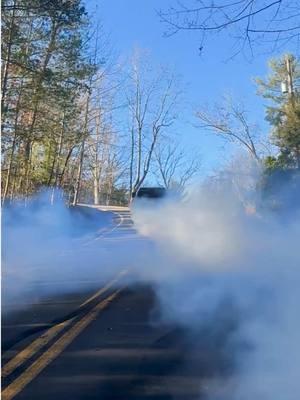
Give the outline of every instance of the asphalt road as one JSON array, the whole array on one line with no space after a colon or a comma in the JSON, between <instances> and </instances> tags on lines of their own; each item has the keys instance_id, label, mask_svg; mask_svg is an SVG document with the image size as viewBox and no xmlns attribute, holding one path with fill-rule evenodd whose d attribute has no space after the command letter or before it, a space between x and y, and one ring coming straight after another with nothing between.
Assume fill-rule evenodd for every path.
<instances>
[{"instance_id":1,"label":"asphalt road","mask_svg":"<svg viewBox=\"0 0 300 400\"><path fill-rule=\"evenodd\" d=\"M214 388L217 377L229 375L232 361L224 351L223 343L226 339L227 332L223 330L219 332L201 331L195 336L178 326L165 323L155 317L160 305L151 285L129 284L127 280L127 273L120 271L110 280L95 290L88 286L67 295L51 296L42 302L27 305L15 312L4 315L2 322L2 399L38 400L83 399L205 399L207 392L213 390L220 391L219 387ZM128 213L125 212L115 220L115 227L103 235L116 239L126 234L128 238L135 235Z\"/></svg>"}]
</instances>

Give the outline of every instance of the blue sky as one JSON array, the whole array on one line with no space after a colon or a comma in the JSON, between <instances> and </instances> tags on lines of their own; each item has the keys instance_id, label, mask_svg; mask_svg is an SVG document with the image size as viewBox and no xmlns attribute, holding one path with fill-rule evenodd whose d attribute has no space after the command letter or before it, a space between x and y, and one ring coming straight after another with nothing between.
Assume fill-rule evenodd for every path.
<instances>
[{"instance_id":1,"label":"blue sky","mask_svg":"<svg viewBox=\"0 0 300 400\"><path fill-rule=\"evenodd\" d=\"M101 20L104 26L104 30L109 33L111 42L116 51L124 57L129 56L135 48L147 49L155 63L168 65L178 73L187 87L185 97L187 106L182 116L182 121L179 125L180 135L182 139L182 145L188 149L199 149L203 159L203 169L206 173L220 165L224 148L224 142L210 134L192 126L196 121L193 115L198 105L217 102L223 94L230 92L236 97L244 101L254 122L258 121L263 131L268 132L268 126L264 121L263 100L256 95L256 88L253 82L253 78L258 76L262 77L267 75L267 62L271 55L260 55L249 61L241 54L232 60L226 61L231 54L232 44L231 40L224 35L217 36L207 42L201 55L199 55L199 47L200 39L196 32L181 32L168 38L164 37L165 26L161 23L156 12L157 9L166 8L171 4L173 0L104 0L100 1L92 0L86 0L88 10Z\"/></svg>"}]
</instances>

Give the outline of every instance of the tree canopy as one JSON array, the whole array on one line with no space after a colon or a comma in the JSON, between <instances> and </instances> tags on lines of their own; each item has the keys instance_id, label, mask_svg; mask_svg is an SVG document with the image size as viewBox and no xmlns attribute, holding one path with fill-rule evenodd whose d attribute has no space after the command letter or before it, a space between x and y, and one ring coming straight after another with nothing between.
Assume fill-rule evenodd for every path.
<instances>
[{"instance_id":1,"label":"tree canopy","mask_svg":"<svg viewBox=\"0 0 300 400\"><path fill-rule=\"evenodd\" d=\"M260 79L256 79L258 86L258 93L270 101L266 108L266 118L271 125L271 139L280 151L277 157L272 157L267 159L267 163L268 167L293 168L299 168L300 166L300 104L300 96L299 92L300 84L300 66L299 61L293 54L287 54L279 58L271 60L269 64L271 70L269 75L266 80Z\"/></svg>"}]
</instances>

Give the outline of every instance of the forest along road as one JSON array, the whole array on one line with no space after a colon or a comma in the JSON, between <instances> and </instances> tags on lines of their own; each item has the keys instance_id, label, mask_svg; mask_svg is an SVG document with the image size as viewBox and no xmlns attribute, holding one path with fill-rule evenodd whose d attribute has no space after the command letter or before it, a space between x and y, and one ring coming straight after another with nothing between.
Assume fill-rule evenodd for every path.
<instances>
[{"instance_id":1,"label":"forest along road","mask_svg":"<svg viewBox=\"0 0 300 400\"><path fill-rule=\"evenodd\" d=\"M222 347L220 337L215 340L205 331L197 335L197 346L189 334L175 325L164 323L156 318L159 308L158 300L151 285L143 284L129 284L130 271L125 269L115 273L113 277L95 291L85 290L63 296L54 296L43 303L28 305L26 309L4 316L2 323L3 352L2 359L2 399L73 399L201 399L212 386L216 375L222 374L228 368ZM110 240L118 240L125 235L135 235L134 229L130 224L128 210L116 216L114 228L93 239L102 240L104 236Z\"/></svg>"}]
</instances>

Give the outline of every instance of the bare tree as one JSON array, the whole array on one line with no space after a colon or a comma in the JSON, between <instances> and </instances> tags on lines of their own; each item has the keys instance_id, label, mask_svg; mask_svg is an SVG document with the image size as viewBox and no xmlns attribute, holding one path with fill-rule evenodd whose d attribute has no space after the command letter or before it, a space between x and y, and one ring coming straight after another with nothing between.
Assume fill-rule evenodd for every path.
<instances>
[{"instance_id":1,"label":"bare tree","mask_svg":"<svg viewBox=\"0 0 300 400\"><path fill-rule=\"evenodd\" d=\"M100 200L100 191L103 186L101 180L108 178L104 175L108 173L108 165L111 159L116 158L117 151L116 144L118 139L114 125L114 113L118 107L116 104L116 96L118 93L121 85L116 78L120 73L120 68L110 65L98 70L94 77L91 88L92 92L90 104L89 127L89 134L87 150L88 168L92 175L93 183L93 190L94 204L99 204Z\"/></svg>"},{"instance_id":2,"label":"bare tree","mask_svg":"<svg viewBox=\"0 0 300 400\"><path fill-rule=\"evenodd\" d=\"M201 162L199 155L195 155L189 158L185 151L178 148L178 143L159 145L155 151L155 155L158 166L158 173L157 175L158 181L162 183L164 187L170 189L174 188L182 191L195 175L199 173Z\"/></svg>"},{"instance_id":3,"label":"bare tree","mask_svg":"<svg viewBox=\"0 0 300 400\"><path fill-rule=\"evenodd\" d=\"M91 173L93 182L93 191L94 203L95 205L99 204L100 186L100 177L104 168L106 156L109 150L108 149L112 144L112 128L107 120L110 118L111 110L104 101L102 91L103 93L104 76L100 75L95 81L93 89L94 97L91 101L90 118L89 124L90 128L90 133L88 138L87 153L87 161L88 169Z\"/></svg>"},{"instance_id":4,"label":"bare tree","mask_svg":"<svg viewBox=\"0 0 300 400\"><path fill-rule=\"evenodd\" d=\"M203 48L207 34L225 32L235 39L235 41L239 42L238 51L247 46L252 50L259 45L267 45L269 49L274 51L288 43L298 45L300 37L300 23L299 0L233 0L229 1L217 0L192 0L174 1L174 6L164 11L159 12L162 21L166 23L168 27L167 35L172 35L179 31L185 30L198 31L201 35L201 39L200 52Z\"/></svg>"},{"instance_id":5,"label":"bare tree","mask_svg":"<svg viewBox=\"0 0 300 400\"><path fill-rule=\"evenodd\" d=\"M95 31L95 38L92 51L94 70L87 84L88 88L88 94L83 113L83 118L84 122L81 146L79 154L78 171L75 186L75 191L73 205L77 202L79 194L81 174L84 164L85 175L85 179L92 182L92 188L94 204L99 204L100 200L101 179L107 170L108 159L112 156L113 148L115 140L112 123L114 106L114 95L121 85L115 77L120 71L119 66L115 64L109 43L106 41L102 31L102 27L97 23ZM105 62L103 60L104 56Z\"/></svg>"},{"instance_id":6,"label":"bare tree","mask_svg":"<svg viewBox=\"0 0 300 400\"><path fill-rule=\"evenodd\" d=\"M108 203L119 180L125 172L126 170L120 149L117 143L118 142L118 138L111 126L101 125L97 122L95 136L96 137L90 136L88 142L86 154L87 159L86 166L86 170L90 172L93 184L93 196L95 205L100 204L101 201Z\"/></svg>"},{"instance_id":7,"label":"bare tree","mask_svg":"<svg viewBox=\"0 0 300 400\"><path fill-rule=\"evenodd\" d=\"M131 149L130 172L130 194L137 192L145 180L149 172L155 149L161 137L174 122L176 118L177 105L180 92L174 75L163 69L158 72L153 72L144 62L143 64L138 56L133 62L129 80L129 86L127 92L127 100L129 105L131 126L130 129Z\"/></svg>"},{"instance_id":8,"label":"bare tree","mask_svg":"<svg viewBox=\"0 0 300 400\"><path fill-rule=\"evenodd\" d=\"M213 109L209 110L205 109L201 110L196 113L197 118L200 120L200 127L207 129L222 137L227 141L236 143L240 145L258 162L260 161L260 156L258 148L260 144L260 139L258 133L258 129L256 125L249 122L246 110L242 103L234 103L230 97L226 97L223 104L216 104Z\"/></svg>"}]
</instances>

